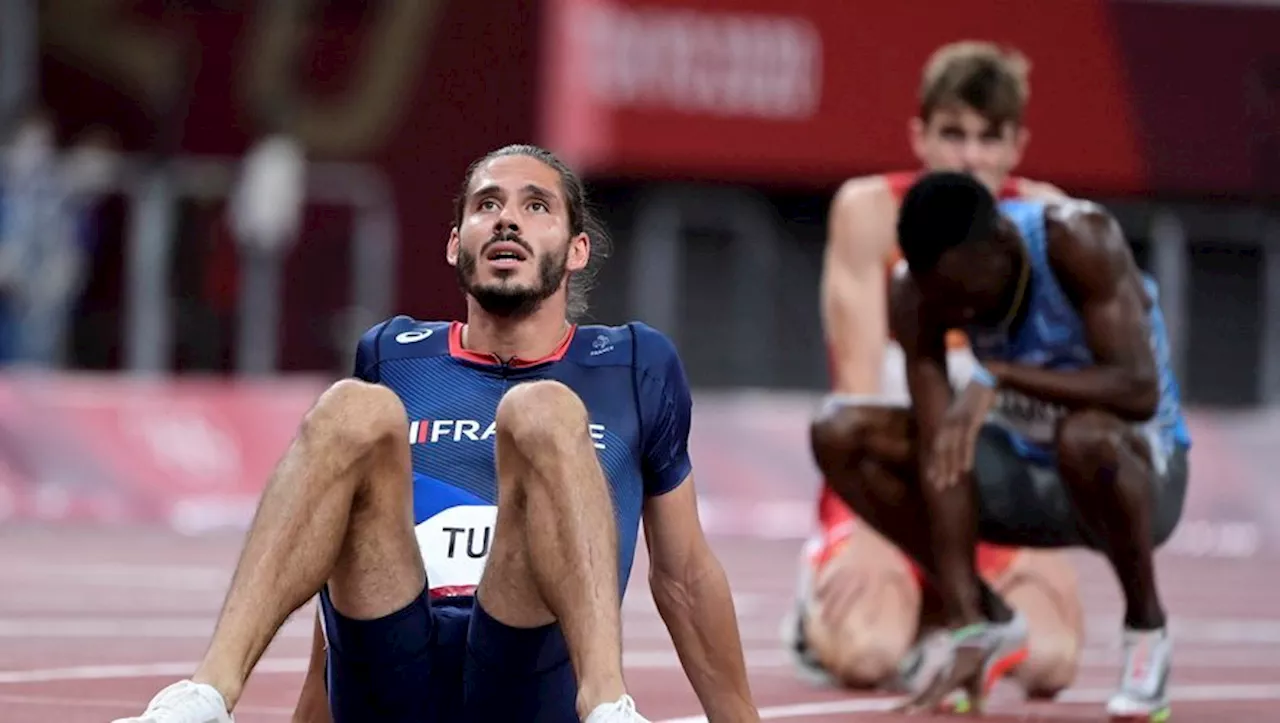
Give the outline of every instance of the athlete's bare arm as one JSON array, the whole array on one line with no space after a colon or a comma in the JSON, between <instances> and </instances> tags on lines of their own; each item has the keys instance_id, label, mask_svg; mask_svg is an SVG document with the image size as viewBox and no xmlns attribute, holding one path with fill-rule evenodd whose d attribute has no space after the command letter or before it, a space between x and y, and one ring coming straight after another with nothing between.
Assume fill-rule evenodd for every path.
<instances>
[{"instance_id":1,"label":"athlete's bare arm","mask_svg":"<svg viewBox=\"0 0 1280 723\"><path fill-rule=\"evenodd\" d=\"M1158 373L1149 340L1148 308L1152 302L1145 291L1130 249L1115 219L1094 203L1070 202L1046 207L1046 228L1050 261L1065 292L1080 312L1095 364L1077 371L1059 371L1012 365L995 364L991 370L1001 386L1071 409L1093 408L1108 411L1125 420L1147 421L1155 412L1159 398Z\"/></svg>"},{"instance_id":2,"label":"athlete's bare arm","mask_svg":"<svg viewBox=\"0 0 1280 723\"><path fill-rule=\"evenodd\" d=\"M891 302L893 331L903 347L907 381L918 435L917 454L919 489L927 516L933 571L950 623L956 627L981 621L980 586L976 579L974 555L978 541L976 496L971 475L973 445L990 403L990 388L971 382L954 401L946 369L946 327L937 321L909 274L895 275Z\"/></svg>"},{"instance_id":3,"label":"athlete's bare arm","mask_svg":"<svg viewBox=\"0 0 1280 723\"><path fill-rule=\"evenodd\" d=\"M907 382L918 432L918 447L921 451L922 465L932 442L952 400L952 388L947 374L946 329L929 318L915 283L908 274L900 273L894 275L890 297L890 325L892 332L903 348ZM925 471L921 465L922 479Z\"/></svg>"},{"instance_id":4,"label":"athlete's bare arm","mask_svg":"<svg viewBox=\"0 0 1280 723\"><path fill-rule=\"evenodd\" d=\"M671 492L646 499L642 517L650 562L649 581L655 603L668 629L682 665L710 721L759 721L750 692L735 611L726 574L707 542L698 517L694 481L691 476Z\"/></svg>"},{"instance_id":5,"label":"athlete's bare arm","mask_svg":"<svg viewBox=\"0 0 1280 723\"><path fill-rule=\"evenodd\" d=\"M833 200L828 221L828 232L821 284L821 305L824 333L831 349L833 384L836 393L871 395L880 393L885 348L888 340L886 298L885 263L895 244L895 201L885 179L878 176L847 181Z\"/></svg>"}]
</instances>

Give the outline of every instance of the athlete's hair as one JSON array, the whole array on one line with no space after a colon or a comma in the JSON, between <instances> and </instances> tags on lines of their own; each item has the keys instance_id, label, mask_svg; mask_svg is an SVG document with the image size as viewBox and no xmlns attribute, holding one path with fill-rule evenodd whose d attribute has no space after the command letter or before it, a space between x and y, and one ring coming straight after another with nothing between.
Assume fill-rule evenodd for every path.
<instances>
[{"instance_id":1,"label":"athlete's hair","mask_svg":"<svg viewBox=\"0 0 1280 723\"><path fill-rule=\"evenodd\" d=\"M912 272L927 272L934 268L944 252L967 242L989 240L994 234L998 218L995 199L985 186L968 174L952 172L935 172L924 175L911 186L902 202L897 225L900 249Z\"/></svg>"},{"instance_id":2,"label":"athlete's hair","mask_svg":"<svg viewBox=\"0 0 1280 723\"><path fill-rule=\"evenodd\" d=\"M1001 125L1006 122L1021 123L1030 92L1028 78L1030 65L1025 56L1015 49L1004 49L992 43L976 41L962 41L943 46L935 51L925 65L919 92L919 118L927 123L939 108L960 105L968 106L994 125Z\"/></svg>"},{"instance_id":3,"label":"athlete's hair","mask_svg":"<svg viewBox=\"0 0 1280 723\"><path fill-rule=\"evenodd\" d=\"M588 310L588 296L600 267L611 252L611 242L604 224L596 217L588 200L584 184L574 171L552 152L538 146L527 144L512 144L493 151L473 162L466 171L459 194L456 199L454 225L460 227L466 212L467 195L475 174L482 165L496 158L511 156L524 156L538 160L557 172L569 215L569 229L572 237L585 232L590 240L590 254L585 269L571 274L568 284L567 315L572 320L580 320Z\"/></svg>"}]
</instances>

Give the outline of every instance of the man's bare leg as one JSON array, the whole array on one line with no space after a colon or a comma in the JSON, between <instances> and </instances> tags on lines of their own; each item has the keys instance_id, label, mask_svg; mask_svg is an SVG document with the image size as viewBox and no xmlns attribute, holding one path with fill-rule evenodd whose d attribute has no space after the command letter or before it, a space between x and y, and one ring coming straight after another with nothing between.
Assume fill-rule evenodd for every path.
<instances>
[{"instance_id":1,"label":"man's bare leg","mask_svg":"<svg viewBox=\"0 0 1280 723\"><path fill-rule=\"evenodd\" d=\"M814 457L828 482L857 513L915 560L928 580L940 589L951 592L946 616L951 627L985 621L1001 623L1014 621L1014 613L977 573L975 561L977 543L976 488L958 485L940 495L919 481L914 423L909 409L830 403L810 428ZM1017 653L1024 629L1014 626L997 637L990 636L991 628L963 630L966 636L980 635L979 645L956 644L952 666L909 702L908 709L932 709L963 682L976 711L981 709L984 686L982 673L987 664ZM970 519L971 524L943 526L937 519L941 507L949 506L950 516ZM921 531L932 531L932 541Z\"/></svg>"},{"instance_id":2,"label":"man's bare leg","mask_svg":"<svg viewBox=\"0 0 1280 723\"><path fill-rule=\"evenodd\" d=\"M1096 409L1073 412L1058 424L1057 449L1060 475L1080 519L1096 535L1117 576L1125 597L1125 663L1120 690L1108 701L1107 710L1113 719L1163 720L1169 716L1168 678L1171 670L1172 642L1166 630L1167 620L1156 583L1153 554L1157 539L1155 528L1156 489L1151 446L1129 423Z\"/></svg>"},{"instance_id":3,"label":"man's bare leg","mask_svg":"<svg viewBox=\"0 0 1280 723\"><path fill-rule=\"evenodd\" d=\"M1082 518L1105 542L1106 554L1120 582L1126 603L1125 626L1137 630L1155 630L1165 628L1166 618L1156 582L1153 558L1155 543L1151 451L1147 443L1128 424L1109 414L1095 411L1082 411L1070 415L1059 424L1057 446L1060 473Z\"/></svg>"},{"instance_id":4,"label":"man's bare leg","mask_svg":"<svg viewBox=\"0 0 1280 723\"><path fill-rule=\"evenodd\" d=\"M915 640L921 600L921 590L904 555L863 520L856 520L850 535L834 558L824 563L817 572L815 585L803 612L805 643L815 659L843 686L853 689L873 689L894 681L901 662Z\"/></svg>"},{"instance_id":5,"label":"man's bare leg","mask_svg":"<svg viewBox=\"0 0 1280 723\"><path fill-rule=\"evenodd\" d=\"M540 381L517 385L503 397L496 414L496 455L499 484L499 505L494 541L477 596L486 613L510 627L531 628L559 621L579 684L577 708L583 718L598 705L619 700L626 693L622 673L620 593L615 516L608 486L588 432L588 416L582 401L570 390L558 382Z\"/></svg>"},{"instance_id":6,"label":"man's bare leg","mask_svg":"<svg viewBox=\"0 0 1280 723\"><path fill-rule=\"evenodd\" d=\"M912 559L932 584L938 585L940 560L936 560L931 542L921 531L930 529L930 520L917 477L917 459L915 433L910 409L901 407L851 405L831 403L813 423L810 435L815 460L831 486L857 514ZM1003 623L1011 618L1012 612L1007 605L977 574L973 561L977 542L971 549L956 556L962 561L968 558L967 573L977 585L979 610L988 618Z\"/></svg>"},{"instance_id":7,"label":"man's bare leg","mask_svg":"<svg viewBox=\"0 0 1280 723\"><path fill-rule=\"evenodd\" d=\"M1083 613L1080 602L1075 569L1063 553L1056 550L1024 549L1019 551L1010 569L991 583L995 590L1009 602L1011 606L1027 618L1029 633L1028 658L1013 671L1013 676L1031 699L1051 699L1071 685L1077 674L1084 633Z\"/></svg>"},{"instance_id":8,"label":"man's bare leg","mask_svg":"<svg viewBox=\"0 0 1280 723\"><path fill-rule=\"evenodd\" d=\"M349 617L367 619L382 617L406 606L421 592L425 583L424 565L413 533L411 473L406 412L397 396L384 387L346 379L326 390L306 416L296 437L266 487L247 538L209 649L192 679L218 689L229 709L233 708L252 669L287 617L328 583L334 606Z\"/></svg>"}]
</instances>

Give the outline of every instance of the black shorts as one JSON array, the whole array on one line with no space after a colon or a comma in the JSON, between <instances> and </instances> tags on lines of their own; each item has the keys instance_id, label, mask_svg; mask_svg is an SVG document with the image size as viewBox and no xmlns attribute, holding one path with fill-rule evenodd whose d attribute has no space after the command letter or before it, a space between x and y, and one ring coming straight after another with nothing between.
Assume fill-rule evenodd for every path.
<instances>
[{"instance_id":1,"label":"black shorts","mask_svg":"<svg viewBox=\"0 0 1280 723\"><path fill-rule=\"evenodd\" d=\"M1014 447L1007 431L988 423L981 431L975 451L975 476L979 492L980 537L985 542L1009 546L1039 548L1086 547L1105 552L1104 543L1082 520L1055 466L1029 460ZM1153 542L1157 547L1167 541L1181 516L1188 482L1187 450L1177 446L1170 454L1162 470L1152 472L1153 498Z\"/></svg>"},{"instance_id":2,"label":"black shorts","mask_svg":"<svg viewBox=\"0 0 1280 723\"><path fill-rule=\"evenodd\" d=\"M376 620L353 620L334 609L326 588L321 594L322 615L329 644L327 666L328 692L334 723L461 723L465 721L526 721L532 723L577 723L576 705L577 683L559 624L527 629L510 627L490 617L472 597L432 601L426 590L406 608Z\"/></svg>"}]
</instances>

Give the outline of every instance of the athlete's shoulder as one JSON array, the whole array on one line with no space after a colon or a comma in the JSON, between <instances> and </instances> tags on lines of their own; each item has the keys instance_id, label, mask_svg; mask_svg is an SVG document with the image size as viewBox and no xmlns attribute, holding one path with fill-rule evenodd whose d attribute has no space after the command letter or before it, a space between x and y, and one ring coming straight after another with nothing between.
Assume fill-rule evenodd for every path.
<instances>
[{"instance_id":1,"label":"athlete's shoulder","mask_svg":"<svg viewBox=\"0 0 1280 723\"><path fill-rule=\"evenodd\" d=\"M876 204L889 204L896 200L896 188L904 183L903 174L890 173L855 177L842 182L833 199L833 209L839 209L849 207L863 207ZM911 180L905 180L908 187Z\"/></svg>"},{"instance_id":2,"label":"athlete's shoulder","mask_svg":"<svg viewBox=\"0 0 1280 723\"><path fill-rule=\"evenodd\" d=\"M632 364L634 343L632 333L627 326L583 325L577 327L564 359L583 366L628 366Z\"/></svg>"},{"instance_id":3,"label":"athlete's shoulder","mask_svg":"<svg viewBox=\"0 0 1280 723\"><path fill-rule=\"evenodd\" d=\"M1011 188L1015 197L1028 200L1053 201L1062 201L1070 198L1064 191L1050 183L1019 177L1012 177L1008 184Z\"/></svg>"},{"instance_id":4,"label":"athlete's shoulder","mask_svg":"<svg viewBox=\"0 0 1280 723\"><path fill-rule=\"evenodd\" d=\"M692 405L692 392L675 344L666 334L642 322L636 321L626 325L634 339L635 357L636 391L647 442L646 446L656 455L655 469L666 470L658 475L662 481L654 487L664 490L673 488L686 478L690 468L686 447L689 434Z\"/></svg>"},{"instance_id":5,"label":"athlete's shoulder","mask_svg":"<svg viewBox=\"0 0 1280 723\"><path fill-rule=\"evenodd\" d=\"M362 334L357 346L355 374L361 378L376 379L376 366L390 359L447 355L450 322L417 320L406 315L397 315L384 320L372 326Z\"/></svg>"},{"instance_id":6,"label":"athlete's shoulder","mask_svg":"<svg viewBox=\"0 0 1280 723\"><path fill-rule=\"evenodd\" d=\"M1099 203L1089 200L1068 197L1044 202L1042 210L1046 233L1050 239L1066 238L1075 241L1092 241L1105 242L1110 237L1124 238L1117 220L1106 207Z\"/></svg>"},{"instance_id":7,"label":"athlete's shoulder","mask_svg":"<svg viewBox=\"0 0 1280 723\"><path fill-rule=\"evenodd\" d=\"M643 369L648 368L664 369L673 363L679 364L679 355L675 344L667 335L651 326L642 322L636 321L627 324L635 337L637 366Z\"/></svg>"},{"instance_id":8,"label":"athlete's shoulder","mask_svg":"<svg viewBox=\"0 0 1280 723\"><path fill-rule=\"evenodd\" d=\"M827 264L858 265L883 263L895 254L894 225L898 202L892 186L891 175L860 176L844 182L832 200L828 221Z\"/></svg>"},{"instance_id":9,"label":"athlete's shoulder","mask_svg":"<svg viewBox=\"0 0 1280 723\"><path fill-rule=\"evenodd\" d=\"M1044 210L1044 232L1047 256L1050 264L1060 280L1077 287L1076 292L1083 297L1095 292L1102 295L1111 293L1116 285L1138 270L1129 244L1117 219L1104 205L1092 201L1077 199L1047 204Z\"/></svg>"},{"instance_id":10,"label":"athlete's shoulder","mask_svg":"<svg viewBox=\"0 0 1280 723\"><path fill-rule=\"evenodd\" d=\"M442 321L419 320L406 315L395 315L373 326L366 334L375 334L382 339L401 345L413 344L434 337L443 337L447 343L448 332L452 322Z\"/></svg>"},{"instance_id":11,"label":"athlete's shoulder","mask_svg":"<svg viewBox=\"0 0 1280 723\"><path fill-rule=\"evenodd\" d=\"M614 326L590 325L578 327L567 356L574 361L594 366L613 365L634 365L637 369L662 368L678 357L675 345L664 333L642 322L634 321L623 325Z\"/></svg>"},{"instance_id":12,"label":"athlete's shoulder","mask_svg":"<svg viewBox=\"0 0 1280 723\"><path fill-rule=\"evenodd\" d=\"M581 326L571 350L577 362L595 366L614 365L629 365L635 368L636 375L663 378L675 374L685 375L674 341L665 334L642 321L632 321L620 326Z\"/></svg>"}]
</instances>

